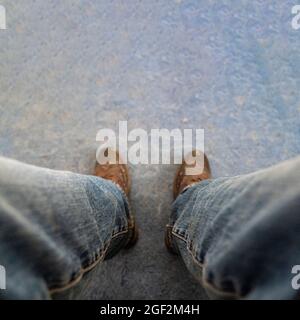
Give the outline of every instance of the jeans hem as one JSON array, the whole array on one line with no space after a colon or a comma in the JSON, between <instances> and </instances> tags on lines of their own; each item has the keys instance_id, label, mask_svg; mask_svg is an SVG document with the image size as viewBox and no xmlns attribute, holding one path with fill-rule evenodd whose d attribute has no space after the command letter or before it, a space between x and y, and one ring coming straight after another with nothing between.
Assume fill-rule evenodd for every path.
<instances>
[{"instance_id":1,"label":"jeans hem","mask_svg":"<svg viewBox=\"0 0 300 320\"><path fill-rule=\"evenodd\" d=\"M49 288L49 293L50 295L64 291L69 289L79 283L82 278L87 272L91 270L100 262L104 260L108 249L112 240L120 235L125 234L129 232L131 228L122 231L114 234L106 245L104 250L100 250L100 252L103 251L95 261L91 262L88 266L84 267L81 267L81 268L75 277L67 283L58 286L53 288Z\"/></svg>"},{"instance_id":2,"label":"jeans hem","mask_svg":"<svg viewBox=\"0 0 300 320\"><path fill-rule=\"evenodd\" d=\"M185 237L177 233L176 232L172 226L168 225L167 228L170 229L166 232L170 231L170 237L174 236L176 238L181 241L183 241L186 245L186 249L197 266L201 268L202 272L201 271L202 276L201 278L197 278L197 279L203 286L207 291L213 293L218 296L229 299L229 298L238 299L242 299L243 297L237 293L236 292L232 292L224 291L224 290L217 287L213 284L208 282L204 279L203 275L206 268L206 264L199 261L195 254L191 249L192 246L190 241ZM178 249L176 244L174 248L174 241L171 245L173 250L178 252L179 254L179 249Z\"/></svg>"}]
</instances>

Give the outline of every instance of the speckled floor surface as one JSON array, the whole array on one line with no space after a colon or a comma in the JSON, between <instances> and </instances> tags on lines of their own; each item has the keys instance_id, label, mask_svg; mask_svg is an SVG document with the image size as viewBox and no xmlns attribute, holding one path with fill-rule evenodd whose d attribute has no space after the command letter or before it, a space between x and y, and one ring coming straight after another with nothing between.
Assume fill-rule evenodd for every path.
<instances>
[{"instance_id":1,"label":"speckled floor surface","mask_svg":"<svg viewBox=\"0 0 300 320\"><path fill-rule=\"evenodd\" d=\"M90 174L94 164L97 131L102 128L116 129L119 120L128 120L130 128L205 128L206 151L211 161L214 176L242 174L297 155L300 151L300 32L291 28L291 8L295 1L269 0L235 0L231 1L213 0L130 0L126 1L76 0L0 0L7 10L7 31L0 30L0 154L38 165ZM171 187L175 166L133 166L131 171L133 176L132 204L142 231L138 245L129 252L124 252L99 266L75 288L59 298L90 299L122 298L131 299L204 299L205 295L199 285L189 276L180 260L168 254L163 246L163 232L170 210L171 200ZM90 281L98 281L97 291L90 293L87 289Z\"/></svg>"}]
</instances>

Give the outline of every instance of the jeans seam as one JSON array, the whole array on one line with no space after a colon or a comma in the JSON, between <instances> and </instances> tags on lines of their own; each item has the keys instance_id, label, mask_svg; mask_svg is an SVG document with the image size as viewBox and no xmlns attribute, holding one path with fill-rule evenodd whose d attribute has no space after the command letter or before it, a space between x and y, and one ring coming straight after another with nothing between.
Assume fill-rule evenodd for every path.
<instances>
[{"instance_id":1,"label":"jeans seam","mask_svg":"<svg viewBox=\"0 0 300 320\"><path fill-rule=\"evenodd\" d=\"M120 235L128 233L130 230L130 228L126 228L128 229L116 233L112 235L111 239L106 243L105 248L101 254L92 262L87 266L85 267L81 267L78 272L76 276L67 283L57 287L48 289L50 294L50 295L56 293L64 291L72 287L78 283L79 283L85 273L86 273L91 270L100 262L104 259L108 249L113 239L114 239ZM99 250L97 253L101 252L103 250Z\"/></svg>"},{"instance_id":2,"label":"jeans seam","mask_svg":"<svg viewBox=\"0 0 300 320\"><path fill-rule=\"evenodd\" d=\"M129 197L125 192L120 185L115 182L111 180L110 182L112 182L118 189L121 193L126 202L128 210L128 227L129 229L134 227L135 223L135 219L133 214L132 212L131 203Z\"/></svg>"},{"instance_id":3,"label":"jeans seam","mask_svg":"<svg viewBox=\"0 0 300 320\"><path fill-rule=\"evenodd\" d=\"M134 217L132 214L129 200L127 196L121 187L117 184L112 181L109 181L120 191L122 196L127 203L128 209L127 226L120 226L118 232L113 232L111 237L109 241L104 245L104 249L97 251L95 255L96 259L88 264L88 265L84 267L82 265L85 263L82 263L80 268L74 277L66 283L50 289L48 285L48 290L50 295L56 293L64 291L74 286L79 283L82 278L87 272L91 270L100 262L104 259L112 241L113 240L120 235L125 234L134 229L135 225L134 221Z\"/></svg>"},{"instance_id":4,"label":"jeans seam","mask_svg":"<svg viewBox=\"0 0 300 320\"><path fill-rule=\"evenodd\" d=\"M129 198L124 191L118 184L111 180L106 180L102 178L100 178L106 181L107 183L111 183L114 187L116 187L119 192L120 192L123 199L122 200L126 202L128 211L126 215L127 226L121 225L119 228L118 232L125 227L126 228L130 229L132 227L132 223L134 223L134 216L132 213L132 209L130 204L130 200ZM95 182L91 179L90 181L95 185L96 185L96 187L101 189L101 191L105 193L106 189L102 186ZM88 194L87 196L89 205L93 212L94 208L91 205L89 199ZM80 182L85 190L85 185L80 181ZM92 175L87 177L96 177ZM116 196L114 195L113 195L114 197Z\"/></svg>"},{"instance_id":5,"label":"jeans seam","mask_svg":"<svg viewBox=\"0 0 300 320\"><path fill-rule=\"evenodd\" d=\"M173 236L182 241L185 242L187 250L190 255L195 263L202 269L202 276L200 280L200 281L203 285L205 287L210 290L211 290L216 293L225 296L229 296L237 298L235 299L240 299L243 297L241 296L235 292L224 291L224 290L217 287L213 284L206 281L203 276L204 272L203 272L206 268L207 267L205 263L201 263L196 256L195 252L189 248L189 242L192 243L190 242L192 241L188 241L187 237L184 237L176 233L176 232L173 227L173 229L171 232Z\"/></svg>"}]
</instances>

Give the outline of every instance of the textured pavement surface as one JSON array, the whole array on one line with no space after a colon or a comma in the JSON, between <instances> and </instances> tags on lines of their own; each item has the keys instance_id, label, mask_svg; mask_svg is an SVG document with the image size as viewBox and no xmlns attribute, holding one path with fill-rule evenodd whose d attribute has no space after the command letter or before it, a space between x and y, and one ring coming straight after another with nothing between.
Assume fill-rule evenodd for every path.
<instances>
[{"instance_id":1,"label":"textured pavement surface","mask_svg":"<svg viewBox=\"0 0 300 320\"><path fill-rule=\"evenodd\" d=\"M94 163L97 131L102 128L117 129L119 120L128 120L129 127L149 130L153 128L205 128L206 151L210 159L214 176L234 175L249 172L297 155L300 151L300 32L291 28L291 11L294 1L270 0L235 0L231 1L213 0L130 0L126 1L82 0L43 1L31 0L0 0L7 10L7 31L0 30L0 154L37 165L83 173L91 173ZM131 170L133 177L132 204L142 231L140 241L136 247L98 266L78 285L60 298L89 299L123 298L128 299L204 299L205 295L200 285L190 277L181 261L167 253L163 244L163 233L172 202L171 187L175 166L132 166ZM97 290L88 293L88 286L91 281L98 283Z\"/></svg>"}]
</instances>

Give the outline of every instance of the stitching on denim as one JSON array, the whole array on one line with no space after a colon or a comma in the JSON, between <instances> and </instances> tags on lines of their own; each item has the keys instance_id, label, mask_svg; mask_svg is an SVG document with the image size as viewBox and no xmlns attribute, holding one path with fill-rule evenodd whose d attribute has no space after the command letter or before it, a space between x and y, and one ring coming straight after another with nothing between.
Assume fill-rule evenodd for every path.
<instances>
[{"instance_id":1,"label":"stitching on denim","mask_svg":"<svg viewBox=\"0 0 300 320\"><path fill-rule=\"evenodd\" d=\"M83 268L81 267L79 271L75 277L67 283L62 285L55 288L48 288L50 295L56 293L64 291L72 287L78 283L79 283L82 278L84 274L93 269L97 264L103 260L110 245L113 239L122 234L128 233L130 230L130 228L123 231L114 234L104 247L106 247L105 248L101 254L98 253L102 251L102 250L96 253L96 256L98 256L95 261L92 262L87 266Z\"/></svg>"},{"instance_id":2,"label":"stitching on denim","mask_svg":"<svg viewBox=\"0 0 300 320\"><path fill-rule=\"evenodd\" d=\"M128 209L128 213L129 217L128 218L129 228L133 227L135 223L135 219L133 214L132 213L131 203L129 198L120 185L111 180L110 182L112 182L118 189L121 193L122 195L125 199Z\"/></svg>"},{"instance_id":3,"label":"stitching on denim","mask_svg":"<svg viewBox=\"0 0 300 320\"><path fill-rule=\"evenodd\" d=\"M128 209L128 220L130 220L134 219L134 217L132 213L132 209L130 204L130 200L120 185L115 182L111 180L106 180L106 182L111 183L116 187L117 187L118 191L120 191L122 195L126 202ZM90 182L94 184L97 188L100 188L102 192L104 192L105 195L107 190L101 185L99 185L92 180L94 179L89 179ZM79 181L83 187L84 191L85 189L85 185L80 181ZM87 176L91 178L96 176L90 175L92 176ZM88 193L85 190L86 194ZM88 194L87 197L88 199ZM92 206L91 208L93 209Z\"/></svg>"},{"instance_id":4,"label":"stitching on denim","mask_svg":"<svg viewBox=\"0 0 300 320\"><path fill-rule=\"evenodd\" d=\"M203 272L206 268L205 262L204 264L199 261L196 256L195 252L194 252L188 248L191 243L191 241L189 241L185 238L177 234L174 229L172 231L172 235L184 242L185 242L187 251L188 251L191 256L193 260L202 270L202 277L200 280L201 283L210 290L214 291L217 295L218 294L225 296L230 296L239 299L243 298L240 295L235 292L231 292L225 291L222 289L216 287L215 285L208 282L204 279L203 274Z\"/></svg>"},{"instance_id":5,"label":"stitching on denim","mask_svg":"<svg viewBox=\"0 0 300 320\"><path fill-rule=\"evenodd\" d=\"M102 249L95 253L96 259L85 267L81 267L74 277L74 278L68 281L68 283L60 285L56 287L52 288L48 288L50 295L56 293L64 291L76 285L82 279L83 275L92 269L100 262L104 259L107 252L113 239L120 235L125 234L135 229L135 221L132 212L129 199L124 191L118 184L113 181L109 181L115 185L125 199L128 209L128 214L129 216L127 220L127 226L121 226L117 232L113 232L110 240L104 245L104 249ZM98 187L103 191L106 191L102 186L97 184L91 179L88 180ZM79 183L80 183L88 199L87 193L85 189L85 186L79 178ZM93 210L92 206L88 200L89 207ZM121 229L126 228L123 230ZM89 176L92 177L94 176Z\"/></svg>"},{"instance_id":6,"label":"stitching on denim","mask_svg":"<svg viewBox=\"0 0 300 320\"><path fill-rule=\"evenodd\" d=\"M192 198L194 201L192 202L194 202L192 210L194 210L194 208L196 205L196 201L198 198L200 192L202 192L210 187L211 184L203 185L203 181L199 181L201 182L197 182L190 185L185 188L184 191L186 191L192 187L196 186L197 185L201 185L202 183L202 189L200 190L195 189L196 192L193 192ZM210 198L209 196L208 199L204 199L204 207L208 206L207 205L207 203ZM189 210L186 208L184 208L183 211L178 218L178 219L182 216L186 210ZM181 234L181 232L179 230L179 228L176 228L176 232ZM187 232L183 231L185 239L187 236L184 234ZM175 228L176 227L176 222L175 222L173 227ZM179 195L180 196L181 196L183 192Z\"/></svg>"}]
</instances>

